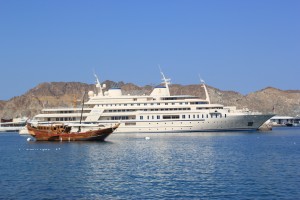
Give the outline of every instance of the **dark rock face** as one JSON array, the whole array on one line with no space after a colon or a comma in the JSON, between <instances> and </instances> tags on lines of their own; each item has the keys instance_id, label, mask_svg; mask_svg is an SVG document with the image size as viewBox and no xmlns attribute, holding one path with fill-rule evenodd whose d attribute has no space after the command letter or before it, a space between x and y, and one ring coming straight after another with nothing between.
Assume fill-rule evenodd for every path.
<instances>
[{"instance_id":1,"label":"dark rock face","mask_svg":"<svg viewBox=\"0 0 300 200\"><path fill-rule=\"evenodd\" d=\"M38 113L44 108L63 107L69 107L80 106L84 92L92 91L96 92L95 85L76 82L52 82L50 83L42 83L27 92L23 95L13 98L7 101L0 101L0 117L10 118L23 116L32 117ZM300 90L287 90L285 91L270 87L245 95L232 91L222 91L207 85L210 98L212 103L222 104L226 106L235 106L238 108L248 108L253 111L259 111L265 113L269 113L274 112L279 115L284 115L293 116L300 115ZM150 94L153 88L154 87L148 85L143 87L140 87L131 83L104 81L108 89L112 87L121 87L124 94L140 95L145 94ZM176 84L170 85L170 91L172 95L193 95L205 99L205 94L203 88L198 85L188 85L184 86ZM87 100L87 95L85 97Z\"/></svg>"}]
</instances>

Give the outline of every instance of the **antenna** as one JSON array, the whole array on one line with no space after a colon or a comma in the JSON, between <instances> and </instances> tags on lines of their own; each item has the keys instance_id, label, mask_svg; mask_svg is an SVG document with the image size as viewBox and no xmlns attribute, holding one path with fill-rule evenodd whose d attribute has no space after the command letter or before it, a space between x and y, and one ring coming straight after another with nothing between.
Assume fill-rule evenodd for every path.
<instances>
[{"instance_id":1,"label":"antenna","mask_svg":"<svg viewBox=\"0 0 300 200\"><path fill-rule=\"evenodd\" d=\"M169 86L166 84L171 84L170 80L171 82L171 79L165 77L164 74L161 69L160 65L158 65L160 70L160 72L162 76L162 80L163 82L166 86L167 87Z\"/></svg>"},{"instance_id":2,"label":"antenna","mask_svg":"<svg viewBox=\"0 0 300 200\"><path fill-rule=\"evenodd\" d=\"M98 94L99 96L103 96L103 92L102 89L103 89L99 80L98 77L94 71L94 75L96 79L96 88L98 88Z\"/></svg>"},{"instance_id":3,"label":"antenna","mask_svg":"<svg viewBox=\"0 0 300 200\"><path fill-rule=\"evenodd\" d=\"M201 87L203 87L205 92L206 100L206 102L207 100L210 105L210 99L207 88L206 87L205 82L201 77L199 73L198 76L199 74L200 84L202 84Z\"/></svg>"},{"instance_id":4,"label":"antenna","mask_svg":"<svg viewBox=\"0 0 300 200\"><path fill-rule=\"evenodd\" d=\"M201 84L205 84L205 81L201 78L200 74L198 74L199 78Z\"/></svg>"},{"instance_id":5,"label":"antenna","mask_svg":"<svg viewBox=\"0 0 300 200\"><path fill-rule=\"evenodd\" d=\"M160 65L158 65L160 70L160 72L162 76L162 80L163 82L161 83L165 84L166 90L167 88L168 96L170 96L169 88L169 84L171 84L171 79L166 78L164 75L164 74L161 69Z\"/></svg>"}]
</instances>

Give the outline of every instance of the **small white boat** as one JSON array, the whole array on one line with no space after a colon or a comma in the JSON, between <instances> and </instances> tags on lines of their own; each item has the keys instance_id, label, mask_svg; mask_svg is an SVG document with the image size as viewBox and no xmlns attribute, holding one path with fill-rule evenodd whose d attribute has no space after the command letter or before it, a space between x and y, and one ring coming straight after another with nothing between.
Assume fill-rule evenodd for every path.
<instances>
[{"instance_id":1,"label":"small white boat","mask_svg":"<svg viewBox=\"0 0 300 200\"><path fill-rule=\"evenodd\" d=\"M1 119L0 128L0 132L17 132L24 128L28 119L29 118L23 117L21 118L16 118L5 120L6 119Z\"/></svg>"}]
</instances>

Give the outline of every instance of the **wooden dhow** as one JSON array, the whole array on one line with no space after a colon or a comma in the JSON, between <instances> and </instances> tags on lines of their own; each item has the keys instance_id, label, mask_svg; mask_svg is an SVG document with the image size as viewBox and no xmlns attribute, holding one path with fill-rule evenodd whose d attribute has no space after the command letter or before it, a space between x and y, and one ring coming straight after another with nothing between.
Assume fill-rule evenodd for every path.
<instances>
[{"instance_id":1,"label":"wooden dhow","mask_svg":"<svg viewBox=\"0 0 300 200\"><path fill-rule=\"evenodd\" d=\"M34 137L37 141L103 141L112 133L118 128L120 124L119 123L114 125L110 127L98 127L96 128L91 126L87 127L84 127L85 131L81 131L81 127L85 126L84 125L76 126L67 125L63 124L54 124L40 125L36 125L36 126L30 123L27 123L27 128L30 135ZM78 131L72 131L78 127Z\"/></svg>"}]
</instances>

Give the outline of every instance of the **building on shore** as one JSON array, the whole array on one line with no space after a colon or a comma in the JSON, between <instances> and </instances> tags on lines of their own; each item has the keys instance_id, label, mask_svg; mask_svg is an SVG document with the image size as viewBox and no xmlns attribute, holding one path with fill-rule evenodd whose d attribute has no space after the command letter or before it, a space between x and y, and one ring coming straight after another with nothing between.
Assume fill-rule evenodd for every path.
<instances>
[{"instance_id":1,"label":"building on shore","mask_svg":"<svg viewBox=\"0 0 300 200\"><path fill-rule=\"evenodd\" d=\"M300 126L300 118L299 116L295 117L287 116L276 116L278 115L275 116L270 119L270 124L271 122L272 126Z\"/></svg>"}]
</instances>

